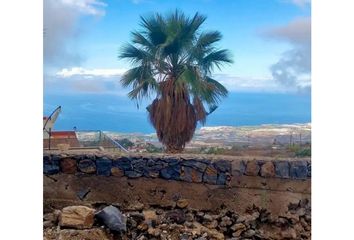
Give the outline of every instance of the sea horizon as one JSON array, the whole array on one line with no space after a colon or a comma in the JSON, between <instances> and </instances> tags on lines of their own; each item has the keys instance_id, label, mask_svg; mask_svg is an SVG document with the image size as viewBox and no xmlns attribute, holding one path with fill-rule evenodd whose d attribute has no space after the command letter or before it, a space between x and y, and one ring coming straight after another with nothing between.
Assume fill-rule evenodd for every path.
<instances>
[{"instance_id":1,"label":"sea horizon","mask_svg":"<svg viewBox=\"0 0 354 240\"><path fill-rule=\"evenodd\" d=\"M146 109L148 101L142 102L138 109L135 101L131 101L128 97L115 95L85 94L81 94L73 95L56 93L44 95L44 107L43 112L46 117L58 106L62 106L62 110L54 126L54 130L72 130L76 127L77 131L92 130L97 130L126 133L139 133L148 134L156 132L149 121ZM218 109L209 116L204 127L227 126L235 127L248 126L255 126L267 124L302 124L311 123L311 96L308 94L262 93L231 92L227 98L223 99L219 105ZM201 125L196 128L200 129Z\"/></svg>"}]
</instances>

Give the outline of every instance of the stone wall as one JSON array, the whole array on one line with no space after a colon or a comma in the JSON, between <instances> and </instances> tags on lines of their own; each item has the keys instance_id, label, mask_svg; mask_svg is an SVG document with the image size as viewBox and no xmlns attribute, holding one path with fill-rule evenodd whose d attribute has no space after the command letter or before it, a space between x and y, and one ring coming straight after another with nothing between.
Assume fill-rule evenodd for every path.
<instances>
[{"instance_id":1,"label":"stone wall","mask_svg":"<svg viewBox=\"0 0 354 240\"><path fill-rule=\"evenodd\" d=\"M148 178L159 178L167 180L171 180L198 183L204 183L214 185L230 185L234 179L243 176L250 176L262 178L273 178L284 179L305 180L311 178L311 162L307 159L244 159L228 157L223 157L179 155L174 156L162 155L121 155L79 154L70 155L62 154L44 154L43 159L43 174L50 175L62 173L66 174L108 176L126 177L132 179L143 177Z\"/></svg>"},{"instance_id":2,"label":"stone wall","mask_svg":"<svg viewBox=\"0 0 354 240\"><path fill-rule=\"evenodd\" d=\"M85 206L97 210L108 205L115 206L128 216L127 231L122 239L300 239L311 239L311 163L309 159L286 159L238 157L205 155L107 155L98 153L71 154L55 153L44 153L43 160L43 200L44 213L48 214L62 210L68 206ZM66 229L59 229L55 222L45 220L44 239L73 239L74 235L86 239L85 231L94 239L118 239L109 237L92 237L92 231L99 229L102 233L108 236L98 223L91 229L84 230ZM129 218L130 214L141 214L159 211L160 223L153 226L132 224L137 219ZM184 223L177 223L181 216L189 216ZM178 217L178 219L170 221L169 215ZM148 219L144 215L141 219Z\"/></svg>"}]
</instances>

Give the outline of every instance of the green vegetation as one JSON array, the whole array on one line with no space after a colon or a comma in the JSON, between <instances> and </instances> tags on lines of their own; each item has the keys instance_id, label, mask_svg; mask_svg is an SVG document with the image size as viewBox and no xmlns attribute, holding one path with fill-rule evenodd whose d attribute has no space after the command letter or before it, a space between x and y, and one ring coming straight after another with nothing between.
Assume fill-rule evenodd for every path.
<instances>
[{"instance_id":1,"label":"green vegetation","mask_svg":"<svg viewBox=\"0 0 354 240\"><path fill-rule=\"evenodd\" d=\"M226 151L225 150L224 148L213 147L205 148L207 147L203 147L200 149L200 153L207 154L222 154Z\"/></svg>"},{"instance_id":2,"label":"green vegetation","mask_svg":"<svg viewBox=\"0 0 354 240\"><path fill-rule=\"evenodd\" d=\"M302 148L304 149L300 149L295 152L295 156L298 157L311 157L311 148Z\"/></svg>"},{"instance_id":3,"label":"green vegetation","mask_svg":"<svg viewBox=\"0 0 354 240\"><path fill-rule=\"evenodd\" d=\"M134 144L134 143L129 140L130 139L125 138L123 139L117 140L117 142L125 148L127 149L135 145Z\"/></svg>"},{"instance_id":4,"label":"green vegetation","mask_svg":"<svg viewBox=\"0 0 354 240\"><path fill-rule=\"evenodd\" d=\"M155 146L155 145L148 143L147 143L146 147L146 151L149 153L162 153L163 151L163 149Z\"/></svg>"},{"instance_id":5,"label":"green vegetation","mask_svg":"<svg viewBox=\"0 0 354 240\"><path fill-rule=\"evenodd\" d=\"M224 49L219 49L216 45L222 38L221 33L217 31L202 31L201 27L207 18L197 12L191 19L176 9L174 13L164 16L157 13L149 17L141 17L142 30L132 32L132 43L124 46L120 53L119 57L130 61L132 68L125 73L121 80L122 86L127 87L132 86L133 90L129 92L128 97L139 102L144 98L148 98L153 95L157 96L147 108L150 120L156 130L159 141L166 146L166 152L175 153L183 151L185 144L191 140L195 131L198 122L204 124L207 116L215 110L222 97L226 97L228 92L226 88L217 81L211 78L211 74L216 67L220 69L224 63L232 63L229 51Z\"/></svg>"},{"instance_id":6,"label":"green vegetation","mask_svg":"<svg viewBox=\"0 0 354 240\"><path fill-rule=\"evenodd\" d=\"M301 146L296 144L291 144L293 145L289 145L287 149L289 149L287 150L295 155L295 157L311 157L311 145L309 144L305 144L305 146Z\"/></svg>"}]
</instances>

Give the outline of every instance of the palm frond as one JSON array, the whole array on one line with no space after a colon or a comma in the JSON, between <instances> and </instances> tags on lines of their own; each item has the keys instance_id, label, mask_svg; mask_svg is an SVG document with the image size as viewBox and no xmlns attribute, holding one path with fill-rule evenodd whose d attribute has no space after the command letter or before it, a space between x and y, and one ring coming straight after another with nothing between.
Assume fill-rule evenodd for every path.
<instances>
[{"instance_id":1,"label":"palm frond","mask_svg":"<svg viewBox=\"0 0 354 240\"><path fill-rule=\"evenodd\" d=\"M143 47L147 50L151 50L150 51L154 49L154 45L142 34L139 32L135 31L131 33L132 35L132 42L136 44L138 44Z\"/></svg>"},{"instance_id":2,"label":"palm frond","mask_svg":"<svg viewBox=\"0 0 354 240\"><path fill-rule=\"evenodd\" d=\"M166 37L165 28L166 24L164 18L159 14L155 14L155 15L147 17L141 17L141 26L146 30L142 32L149 38L149 41L155 46L157 46L164 43L166 41Z\"/></svg>"},{"instance_id":3,"label":"palm frond","mask_svg":"<svg viewBox=\"0 0 354 240\"><path fill-rule=\"evenodd\" d=\"M140 48L138 48L131 44L127 44L123 46L120 55L117 57L124 59L128 59L131 63L136 64L145 64L150 62L153 60L153 56L148 52Z\"/></svg>"},{"instance_id":4,"label":"palm frond","mask_svg":"<svg viewBox=\"0 0 354 240\"><path fill-rule=\"evenodd\" d=\"M221 50L213 51L205 56L201 61L199 64L207 74L212 72L215 66L219 69L221 69L221 66L226 63L233 63L232 58L231 60L231 55L228 50L224 49Z\"/></svg>"}]
</instances>

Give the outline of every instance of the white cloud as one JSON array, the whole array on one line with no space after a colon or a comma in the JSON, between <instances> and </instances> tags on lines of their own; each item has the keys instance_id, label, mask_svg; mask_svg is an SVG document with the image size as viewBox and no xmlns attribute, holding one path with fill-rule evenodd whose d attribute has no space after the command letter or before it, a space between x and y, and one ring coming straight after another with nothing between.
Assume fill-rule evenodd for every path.
<instances>
[{"instance_id":1,"label":"white cloud","mask_svg":"<svg viewBox=\"0 0 354 240\"><path fill-rule=\"evenodd\" d=\"M77 23L82 16L85 15L93 17L103 16L105 13L104 9L107 5L105 3L99 0L44 0L44 13L43 17L44 31L44 64L59 67L75 64L79 64L83 59L83 57L73 49L69 49L68 43L72 40L76 40L80 37L82 30Z\"/></svg>"},{"instance_id":2,"label":"white cloud","mask_svg":"<svg viewBox=\"0 0 354 240\"><path fill-rule=\"evenodd\" d=\"M107 4L99 0L61 0L62 3L70 7L74 8L84 14L91 15L96 15L101 16L105 14L105 12L102 8L107 6Z\"/></svg>"},{"instance_id":3,"label":"white cloud","mask_svg":"<svg viewBox=\"0 0 354 240\"><path fill-rule=\"evenodd\" d=\"M105 78L115 76L119 76L123 75L126 71L126 69L87 69L79 67L74 67L70 69L65 68L57 72L56 75L65 78L75 76L82 76L88 79L95 77L100 76Z\"/></svg>"},{"instance_id":4,"label":"white cloud","mask_svg":"<svg viewBox=\"0 0 354 240\"><path fill-rule=\"evenodd\" d=\"M128 88L123 88L120 83L121 76L125 73L126 69L89 69L77 67L68 69L66 68L62 69L52 76L45 76L45 91L53 92L78 93L114 94L116 95L125 96L132 89ZM280 84L271 76L264 76L260 77L254 76L236 76L228 74L216 74L212 77L217 80L227 88L231 92L290 92L295 92L294 88L290 88L287 86ZM304 82L305 77L301 77L301 81Z\"/></svg>"},{"instance_id":5,"label":"white cloud","mask_svg":"<svg viewBox=\"0 0 354 240\"><path fill-rule=\"evenodd\" d=\"M53 75L45 75L44 80L45 92L52 93L66 93L70 94L83 93L111 94L118 95L126 95L129 89L123 89L120 83L120 78L126 70L122 69L86 69L78 67L75 67L70 69L62 69Z\"/></svg>"},{"instance_id":6,"label":"white cloud","mask_svg":"<svg viewBox=\"0 0 354 240\"><path fill-rule=\"evenodd\" d=\"M302 92L307 91L311 88L311 20L308 16L307 18L299 18L294 20L286 25L269 29L263 33L266 37L290 43L292 48L283 53L278 61L271 66L270 69L272 75L275 80L287 88L293 88Z\"/></svg>"},{"instance_id":7,"label":"white cloud","mask_svg":"<svg viewBox=\"0 0 354 240\"><path fill-rule=\"evenodd\" d=\"M276 39L286 41L292 44L301 45L306 45L311 43L311 19L308 17L302 17L294 20L288 23L287 25L273 28L269 29L263 33L265 36Z\"/></svg>"},{"instance_id":8,"label":"white cloud","mask_svg":"<svg viewBox=\"0 0 354 240\"><path fill-rule=\"evenodd\" d=\"M240 76L235 76L227 74L216 74L213 78L217 80L227 88L231 92L235 91L242 92L284 92L290 90L277 83L271 76L267 77L262 77Z\"/></svg>"}]
</instances>

